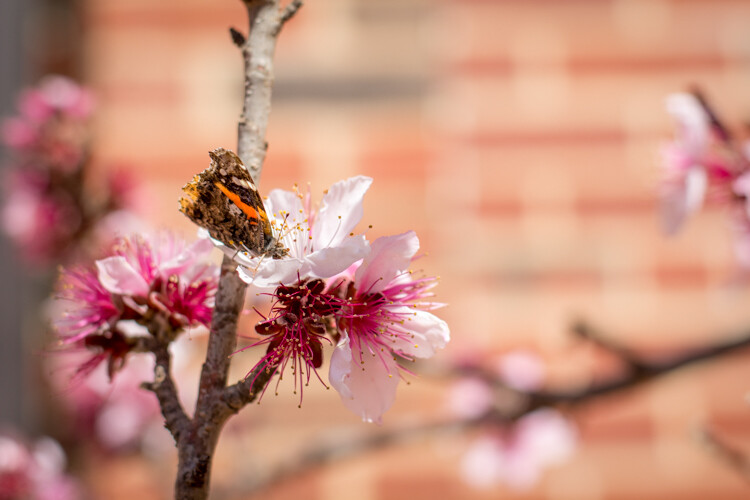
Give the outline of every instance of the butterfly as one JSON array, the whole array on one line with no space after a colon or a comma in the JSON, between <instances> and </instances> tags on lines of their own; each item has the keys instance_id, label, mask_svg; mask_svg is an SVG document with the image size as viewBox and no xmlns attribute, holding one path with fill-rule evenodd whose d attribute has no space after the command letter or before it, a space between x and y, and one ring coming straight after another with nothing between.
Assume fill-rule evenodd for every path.
<instances>
[{"instance_id":1,"label":"butterfly","mask_svg":"<svg viewBox=\"0 0 750 500\"><path fill-rule=\"evenodd\" d=\"M182 188L184 193L180 200L180 211L199 226L207 230L213 238L238 251L245 251L256 256L266 256L278 259L288 254L288 250L275 237L261 197L250 173L236 154L222 147L209 152L211 163L209 167L197 175Z\"/></svg>"}]
</instances>

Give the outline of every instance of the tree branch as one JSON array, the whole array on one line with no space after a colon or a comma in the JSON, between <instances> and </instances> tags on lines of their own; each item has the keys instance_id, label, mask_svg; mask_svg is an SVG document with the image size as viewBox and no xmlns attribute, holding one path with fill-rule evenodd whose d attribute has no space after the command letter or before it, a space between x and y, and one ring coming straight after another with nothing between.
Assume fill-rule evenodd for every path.
<instances>
[{"instance_id":1,"label":"tree branch","mask_svg":"<svg viewBox=\"0 0 750 500\"><path fill-rule=\"evenodd\" d=\"M640 369L591 386L562 391L517 392L519 399L518 404L494 407L483 414L472 418L419 424L334 440L323 441L305 450L295 452L292 459L268 474L248 484L250 493L267 488L284 480L298 475L312 468L360 453L408 441L420 436L457 432L489 424L498 425L508 424L542 407L561 407L567 409L584 404L603 396L621 393L690 365L716 358L750 346L750 331L741 336L701 349L691 351L663 362L650 362L636 358L631 352L617 345L615 355L626 351L629 357ZM452 369L454 377L477 376L494 385L505 386L501 380L480 369L475 370L464 366ZM608 348L609 343L600 339L593 328L580 324L586 331L589 339L604 348Z\"/></svg>"},{"instance_id":2,"label":"tree branch","mask_svg":"<svg viewBox=\"0 0 750 500\"><path fill-rule=\"evenodd\" d=\"M157 397L162 414L165 419L165 425L177 443L181 436L189 429L191 422L181 405L175 385L171 375L171 356L168 350L168 345L160 344L153 347L152 351L157 359L154 369L154 382L144 382L141 387L154 393Z\"/></svg>"},{"instance_id":3,"label":"tree branch","mask_svg":"<svg viewBox=\"0 0 750 500\"><path fill-rule=\"evenodd\" d=\"M236 263L226 256L223 260L209 335L207 354L202 368L195 413L187 431L180 432L177 440L178 454L178 470L175 486L175 498L202 500L208 497L212 458L222 428L227 419L242 407L230 405L225 398L226 386L231 354L235 351L238 318L243 306L247 286L236 273ZM265 140L271 105L271 89L273 81L273 57L278 33L282 24L294 14L296 1L280 13L278 0L242 0L248 12L248 37L233 28L230 33L235 44L241 45L244 67L244 87L243 108L238 125L238 145L237 152L256 183L260 176L267 148ZM243 385L236 384L238 391Z\"/></svg>"},{"instance_id":4,"label":"tree branch","mask_svg":"<svg viewBox=\"0 0 750 500\"><path fill-rule=\"evenodd\" d=\"M245 377L245 379L241 380L224 390L222 399L232 413L236 413L244 406L256 400L263 391L273 375L273 372L265 369L261 366L258 366Z\"/></svg>"},{"instance_id":5,"label":"tree branch","mask_svg":"<svg viewBox=\"0 0 750 500\"><path fill-rule=\"evenodd\" d=\"M302 3L295 0L280 13L278 0L242 0L248 12L250 30L242 48L245 79L245 89L243 101L243 110L238 123L238 155L248 169L254 181L258 182L267 150L267 144L265 140L271 104L271 92L273 81L273 59L277 36L283 24L294 15Z\"/></svg>"}]
</instances>

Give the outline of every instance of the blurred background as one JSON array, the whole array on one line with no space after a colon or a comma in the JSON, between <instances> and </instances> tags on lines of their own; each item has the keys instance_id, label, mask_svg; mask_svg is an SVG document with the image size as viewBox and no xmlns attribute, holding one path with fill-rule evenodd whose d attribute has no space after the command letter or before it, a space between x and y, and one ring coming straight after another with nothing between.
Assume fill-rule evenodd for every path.
<instances>
[{"instance_id":1,"label":"blurred background","mask_svg":"<svg viewBox=\"0 0 750 500\"><path fill-rule=\"evenodd\" d=\"M450 305L437 313L451 325L452 341L437 361L494 356L521 348L535 352L546 362L549 387L584 385L606 374L612 360L571 336L570 323L582 317L647 356L661 356L710 343L750 328L748 283L738 280L727 224L720 208L701 212L674 238L662 236L658 221L659 146L674 130L664 107L664 96L697 83L731 125L750 119L750 1L735 0L308 0L279 38L267 160L260 183L261 191L309 183L315 196L335 181L360 173L376 179L366 198L362 230L371 224L368 239L415 229L427 256L418 262L427 275L441 275L437 299ZM68 75L91 87L97 97L92 154L104 164L126 164L150 193L143 211L152 226L166 226L192 239L196 228L176 209L182 185L209 164L207 150L235 146L242 91L242 61L227 32L230 25L246 31L246 15L240 0L4 0L0 7L1 32L0 112L11 115L18 90L50 72ZM586 500L748 498L748 484L692 438L694 428L706 424L750 452L750 358L746 351L677 372L648 386L578 408L570 414L578 428L580 444L568 462L547 471L533 488L519 493L502 485L476 490L463 482L458 464L475 434L456 434L390 447L312 471L262 494L264 498L366 499L503 498ZM233 418L220 441L213 479L216 498L243 499L247 472L266 470L318 436L361 432L364 425L342 407L335 392L311 385L300 410L290 388ZM36 396L35 354L19 333L33 322L44 289L33 270L22 270L3 241L2 268L1 418L30 433L47 432ZM131 453L75 457L75 471L100 499L168 498L176 460L168 448L158 454ZM447 416L447 381L418 376L400 388L395 406L385 417L385 427ZM241 377L256 360L235 358L236 377Z\"/></svg>"}]
</instances>

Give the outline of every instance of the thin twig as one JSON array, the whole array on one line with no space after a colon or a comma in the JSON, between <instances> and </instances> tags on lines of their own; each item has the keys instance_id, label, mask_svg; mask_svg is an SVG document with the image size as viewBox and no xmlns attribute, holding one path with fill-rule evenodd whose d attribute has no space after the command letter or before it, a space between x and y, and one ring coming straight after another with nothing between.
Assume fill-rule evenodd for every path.
<instances>
[{"instance_id":1,"label":"thin twig","mask_svg":"<svg viewBox=\"0 0 750 500\"><path fill-rule=\"evenodd\" d=\"M278 25L277 32L278 33L285 23L291 19L297 12L301 8L303 4L302 0L293 0L285 7L280 16Z\"/></svg>"},{"instance_id":2,"label":"thin twig","mask_svg":"<svg viewBox=\"0 0 750 500\"><path fill-rule=\"evenodd\" d=\"M721 140L727 143L731 143L732 136L729 130L720 119L714 108L709 103L702 90L697 86L692 86L691 91L692 95L696 98L706 114L712 126L717 133Z\"/></svg>"},{"instance_id":3,"label":"thin twig","mask_svg":"<svg viewBox=\"0 0 750 500\"><path fill-rule=\"evenodd\" d=\"M152 351L157 359L154 369L154 382L143 382L142 388L152 391L157 397L162 414L165 419L165 425L177 443L181 436L190 427L191 423L180 402L175 384L171 375L171 356L168 350L168 346L164 344L155 346Z\"/></svg>"},{"instance_id":4,"label":"thin twig","mask_svg":"<svg viewBox=\"0 0 750 500\"><path fill-rule=\"evenodd\" d=\"M635 372L642 372L648 369L633 351L623 346L612 340L591 325L583 321L576 321L571 328L571 332L578 337L587 341L613 354L631 369Z\"/></svg>"},{"instance_id":5,"label":"thin twig","mask_svg":"<svg viewBox=\"0 0 750 500\"><path fill-rule=\"evenodd\" d=\"M269 370L265 367L259 365L243 379L225 389L223 395L223 400L233 413L237 412L244 406L253 402L260 396L273 375L273 371Z\"/></svg>"},{"instance_id":6,"label":"thin twig","mask_svg":"<svg viewBox=\"0 0 750 500\"><path fill-rule=\"evenodd\" d=\"M739 474L741 478L750 483L750 460L746 453L727 442L718 436L708 427L702 427L698 429L697 435L701 442L707 446L719 459Z\"/></svg>"}]
</instances>

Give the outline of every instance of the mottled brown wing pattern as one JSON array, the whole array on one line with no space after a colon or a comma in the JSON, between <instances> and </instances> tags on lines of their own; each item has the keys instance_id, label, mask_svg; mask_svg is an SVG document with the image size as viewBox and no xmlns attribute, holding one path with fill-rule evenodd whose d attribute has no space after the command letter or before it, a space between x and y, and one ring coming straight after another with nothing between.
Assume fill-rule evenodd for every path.
<instances>
[{"instance_id":1,"label":"mottled brown wing pattern","mask_svg":"<svg viewBox=\"0 0 750 500\"><path fill-rule=\"evenodd\" d=\"M196 224L208 230L211 236L232 248L248 251L255 255L268 255L275 258L280 258L288 252L274 237L262 199L249 173L237 155L227 149L219 148L210 152L211 164L207 169L197 175L183 187L184 194L180 200L180 210Z\"/></svg>"}]
</instances>

